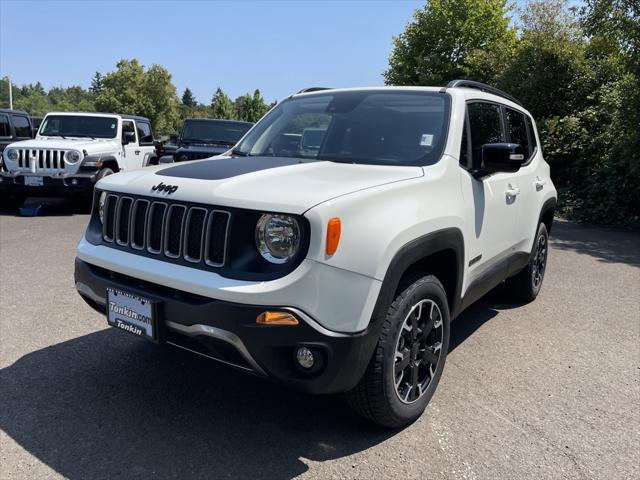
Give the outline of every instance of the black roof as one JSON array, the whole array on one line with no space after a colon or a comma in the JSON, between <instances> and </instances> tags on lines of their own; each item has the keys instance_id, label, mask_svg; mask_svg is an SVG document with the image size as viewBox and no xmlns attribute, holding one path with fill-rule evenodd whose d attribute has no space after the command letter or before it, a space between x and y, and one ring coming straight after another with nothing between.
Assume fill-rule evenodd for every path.
<instances>
[{"instance_id":1,"label":"black roof","mask_svg":"<svg viewBox=\"0 0 640 480\"><path fill-rule=\"evenodd\" d=\"M0 108L0 113L18 113L26 115L28 115L28 113L22 110L10 109L4 109Z\"/></svg>"},{"instance_id":2,"label":"black roof","mask_svg":"<svg viewBox=\"0 0 640 480\"><path fill-rule=\"evenodd\" d=\"M132 115L122 114L113 114L115 115L119 115L121 118L131 120L140 120L150 122L150 120L149 119L145 117Z\"/></svg>"},{"instance_id":3,"label":"black roof","mask_svg":"<svg viewBox=\"0 0 640 480\"><path fill-rule=\"evenodd\" d=\"M185 118L184 121L191 120L203 121L218 122L224 123L243 124L252 125L255 123L251 122L244 121L238 120L219 119L205 118Z\"/></svg>"},{"instance_id":4,"label":"black roof","mask_svg":"<svg viewBox=\"0 0 640 480\"><path fill-rule=\"evenodd\" d=\"M469 88L474 89L502 97L522 106L522 103L515 98L509 94L499 89L483 83L470 80L462 79L457 79L449 82L446 86L446 88Z\"/></svg>"}]
</instances>

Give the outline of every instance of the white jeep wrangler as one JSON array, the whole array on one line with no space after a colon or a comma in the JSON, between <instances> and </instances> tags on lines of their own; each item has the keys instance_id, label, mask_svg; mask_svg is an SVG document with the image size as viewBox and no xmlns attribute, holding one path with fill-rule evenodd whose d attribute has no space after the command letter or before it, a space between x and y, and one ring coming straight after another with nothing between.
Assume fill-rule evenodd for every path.
<instances>
[{"instance_id":1,"label":"white jeep wrangler","mask_svg":"<svg viewBox=\"0 0 640 480\"><path fill-rule=\"evenodd\" d=\"M118 171L131 170L156 163L155 145L150 121L142 117L112 114L90 113L48 113L43 120L36 138L9 144L3 152L3 160L0 170L0 194L11 202L13 207L21 205L26 196L43 196L76 193L90 193L96 181L105 176Z\"/></svg>"},{"instance_id":2,"label":"white jeep wrangler","mask_svg":"<svg viewBox=\"0 0 640 480\"><path fill-rule=\"evenodd\" d=\"M76 288L89 305L106 314L109 324L159 343L168 343L310 393L345 392L356 412L385 426L400 426L418 418L433 395L444 367L450 336L450 322L466 307L504 280L518 299L529 302L537 296L543 280L556 198L533 119L519 103L501 91L474 82L454 81L445 88L403 87L304 90L277 105L224 156L110 176L97 184L94 210L84 237L79 242L75 267ZM314 141L302 139L310 128Z\"/></svg>"}]
</instances>

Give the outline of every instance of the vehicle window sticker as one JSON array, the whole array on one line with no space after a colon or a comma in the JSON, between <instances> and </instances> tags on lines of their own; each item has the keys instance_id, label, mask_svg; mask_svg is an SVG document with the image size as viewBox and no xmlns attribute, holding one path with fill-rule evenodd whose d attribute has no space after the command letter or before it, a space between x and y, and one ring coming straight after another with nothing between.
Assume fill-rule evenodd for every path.
<instances>
[{"instance_id":1,"label":"vehicle window sticker","mask_svg":"<svg viewBox=\"0 0 640 480\"><path fill-rule=\"evenodd\" d=\"M424 146L429 147L433 146L434 134L422 134L420 140L420 146Z\"/></svg>"}]
</instances>

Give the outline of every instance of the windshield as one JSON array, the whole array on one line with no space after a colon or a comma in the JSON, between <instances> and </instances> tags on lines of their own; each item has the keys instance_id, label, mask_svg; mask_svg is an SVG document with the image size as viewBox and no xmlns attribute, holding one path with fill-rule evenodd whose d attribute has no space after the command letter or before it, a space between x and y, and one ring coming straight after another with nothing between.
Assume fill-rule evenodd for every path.
<instances>
[{"instance_id":1,"label":"windshield","mask_svg":"<svg viewBox=\"0 0 640 480\"><path fill-rule=\"evenodd\" d=\"M182 136L182 141L189 142L214 143L231 146L236 144L245 133L250 129L253 124L240 122L228 122L209 120L185 120Z\"/></svg>"},{"instance_id":2,"label":"windshield","mask_svg":"<svg viewBox=\"0 0 640 480\"><path fill-rule=\"evenodd\" d=\"M402 91L349 91L302 96L284 101L272 110L245 138L232 153L239 155L262 156L280 156L341 162L392 165L425 165L438 162L445 144L450 105L450 97L441 93Z\"/></svg>"},{"instance_id":3,"label":"windshield","mask_svg":"<svg viewBox=\"0 0 640 480\"><path fill-rule=\"evenodd\" d=\"M47 136L76 137L105 138L115 138L117 133L117 118L110 117L77 116L69 115L52 115L45 118L38 135Z\"/></svg>"}]
</instances>

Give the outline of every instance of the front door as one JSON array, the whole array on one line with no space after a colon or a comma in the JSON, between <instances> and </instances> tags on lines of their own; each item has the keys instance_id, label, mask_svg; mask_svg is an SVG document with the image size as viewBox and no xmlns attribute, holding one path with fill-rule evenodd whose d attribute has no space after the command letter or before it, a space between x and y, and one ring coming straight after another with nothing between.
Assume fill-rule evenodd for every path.
<instances>
[{"instance_id":1,"label":"front door","mask_svg":"<svg viewBox=\"0 0 640 480\"><path fill-rule=\"evenodd\" d=\"M133 120L122 120L122 137L124 140L126 132L133 132L133 141L123 146L123 150L122 154L123 160L121 168L124 167L125 170L131 170L143 167L143 156L138 141L135 125Z\"/></svg>"},{"instance_id":2,"label":"front door","mask_svg":"<svg viewBox=\"0 0 640 480\"><path fill-rule=\"evenodd\" d=\"M461 186L466 205L471 205L473 210L469 212L469 222L467 236L467 254L468 281L496 273L506 263L513 252L516 241L515 235L518 210L518 198L519 192L514 175L510 173L497 173L481 178L475 178L470 172L474 166L479 165L482 145L493 143L502 143L506 141L506 136L501 106L493 103L477 101L472 101L467 104L467 117L463 142L463 152L461 162Z\"/></svg>"}]
</instances>

